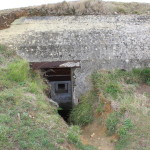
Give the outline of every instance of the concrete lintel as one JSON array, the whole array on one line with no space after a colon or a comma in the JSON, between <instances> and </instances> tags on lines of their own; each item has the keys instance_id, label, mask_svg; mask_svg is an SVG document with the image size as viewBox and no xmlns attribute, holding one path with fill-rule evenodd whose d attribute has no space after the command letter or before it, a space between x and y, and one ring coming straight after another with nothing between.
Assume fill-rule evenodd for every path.
<instances>
[{"instance_id":1,"label":"concrete lintel","mask_svg":"<svg viewBox=\"0 0 150 150\"><path fill-rule=\"evenodd\" d=\"M51 68L80 68L80 61L78 60L74 60L76 61L59 61L45 62L30 62L30 67L34 69L38 69Z\"/></svg>"}]
</instances>

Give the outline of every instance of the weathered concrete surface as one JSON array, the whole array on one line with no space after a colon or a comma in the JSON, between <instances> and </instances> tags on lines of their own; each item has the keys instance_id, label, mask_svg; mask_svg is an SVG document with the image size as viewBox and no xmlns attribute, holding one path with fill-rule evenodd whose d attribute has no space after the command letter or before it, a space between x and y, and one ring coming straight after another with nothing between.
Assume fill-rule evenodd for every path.
<instances>
[{"instance_id":1,"label":"weathered concrete surface","mask_svg":"<svg viewBox=\"0 0 150 150\"><path fill-rule=\"evenodd\" d=\"M14 22L11 28L0 31L0 43L6 44L12 48L16 49L19 55L31 62L56 61L62 61L81 60L81 68L76 69L74 73L75 82L74 95L74 99L77 99L81 94L88 90L90 86L88 83L88 77L94 70L101 69L107 69L109 70L117 68L120 69L128 69L140 67L150 67L150 16L142 15L124 15L120 16L86 16L46 17L42 17L22 18Z\"/></svg>"}]
</instances>

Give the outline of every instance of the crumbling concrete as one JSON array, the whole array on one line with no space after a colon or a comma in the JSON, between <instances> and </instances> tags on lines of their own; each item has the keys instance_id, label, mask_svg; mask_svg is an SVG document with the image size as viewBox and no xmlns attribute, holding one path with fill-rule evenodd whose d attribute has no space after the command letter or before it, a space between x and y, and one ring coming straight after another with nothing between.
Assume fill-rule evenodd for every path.
<instances>
[{"instance_id":1,"label":"crumbling concrete","mask_svg":"<svg viewBox=\"0 0 150 150\"><path fill-rule=\"evenodd\" d=\"M11 48L16 49L18 54L30 62L72 61L79 60L81 67L74 70L74 90L73 95L74 99L74 103L77 103L77 100L81 94L87 91L90 87L89 80L89 76L93 71L101 69L111 70L114 69L122 69L129 70L133 68L150 67L150 15L117 15L115 16L70 16L62 17L64 16L54 17L35 17L23 18L16 20L10 28L0 31L0 43L6 44ZM71 64L65 64L68 65L73 65Z\"/></svg>"}]
</instances>

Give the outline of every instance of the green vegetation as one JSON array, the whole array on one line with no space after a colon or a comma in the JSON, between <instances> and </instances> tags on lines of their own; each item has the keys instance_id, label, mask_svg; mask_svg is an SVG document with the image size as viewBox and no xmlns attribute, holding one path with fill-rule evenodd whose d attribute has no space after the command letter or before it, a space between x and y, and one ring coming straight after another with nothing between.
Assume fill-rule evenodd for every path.
<instances>
[{"instance_id":1,"label":"green vegetation","mask_svg":"<svg viewBox=\"0 0 150 150\"><path fill-rule=\"evenodd\" d=\"M29 75L29 71L30 69L27 62L23 60L18 60L14 62L9 64L7 70L6 75L8 80L18 82L24 82L28 79Z\"/></svg>"},{"instance_id":2,"label":"green vegetation","mask_svg":"<svg viewBox=\"0 0 150 150\"><path fill-rule=\"evenodd\" d=\"M96 95L94 93L90 92L85 95L81 97L81 101L80 101L79 105L76 106L73 110L70 115L70 119L73 124L78 124L76 125L82 126L87 124L93 121L93 111L91 107L92 107L92 104L95 99Z\"/></svg>"},{"instance_id":3,"label":"green vegetation","mask_svg":"<svg viewBox=\"0 0 150 150\"><path fill-rule=\"evenodd\" d=\"M150 123L148 120L150 110L148 109L147 105L149 98L147 94L144 95L137 93L136 89L142 84L146 84L149 85L150 77L150 68L146 68L142 69L134 69L131 71L124 71L118 70L110 72L104 71L98 71L92 74L92 78L93 84L93 90L81 97L80 101L80 105L74 108L71 114L71 121L75 124L82 126L92 122L95 119L94 116L95 113L101 113L101 114L105 113L105 106L107 101L111 103L114 110L113 112L109 114L106 120L103 120L103 124L105 122L107 130L107 133L109 136L114 134L119 136L119 138L115 145L117 150L126 149L137 149L142 146L137 142L142 140L140 140L140 136L144 136L144 141L142 141L147 147L149 142L148 142L150 138L150 134L148 134ZM142 129L140 124L141 120L145 121L141 124L144 126ZM105 95L103 97L99 95Z\"/></svg>"},{"instance_id":4,"label":"green vegetation","mask_svg":"<svg viewBox=\"0 0 150 150\"><path fill-rule=\"evenodd\" d=\"M125 148L129 141L128 138L129 140L129 131L132 129L133 125L130 119L128 119L124 120L124 121L118 129L119 140L118 141L116 145L116 149L118 149L119 150L124 148L124 146Z\"/></svg>"},{"instance_id":5,"label":"green vegetation","mask_svg":"<svg viewBox=\"0 0 150 150\"><path fill-rule=\"evenodd\" d=\"M136 138L144 133L138 131L135 127L135 129L131 128L134 124L138 126L140 125L136 122L140 122L140 120L136 121L135 120L136 117L143 117L148 119L148 108L143 106L143 107L138 104L145 100L146 101L148 102L148 97L144 97L144 99L142 95L138 95L140 97L137 97L137 93L136 94L135 89L141 84L149 84L150 76L150 68L145 68L143 69L134 69L131 71L124 71L102 72L98 72L94 73L92 77L94 85L95 90L99 93L102 92L105 96L108 99L113 103L114 103L118 104L116 110L117 111L115 111L109 115L106 121L107 133L109 135L117 134L119 135L119 139L117 143L116 144L116 149L122 149L126 147L128 142L129 142L129 139L133 142L130 134L128 133L133 133L128 131L132 129L140 134L138 136L133 134L135 139ZM145 122L145 127L147 127L150 122ZM145 132L144 134L147 135L147 138L150 138L150 136ZM126 118L125 114L128 114L128 118ZM145 143L148 143L147 140L145 140ZM136 148L134 149L138 148L134 145ZM129 144L128 149L130 146ZM133 120L133 122L130 121ZM134 114L135 116L132 115Z\"/></svg>"},{"instance_id":6,"label":"green vegetation","mask_svg":"<svg viewBox=\"0 0 150 150\"><path fill-rule=\"evenodd\" d=\"M75 127L73 129L74 132L70 132L72 131L60 117L57 112L57 109L53 107L49 104L48 99L43 91L48 88L41 77L39 72L30 70L29 64L24 60L16 56L14 51L9 50L4 46L0 46L0 54L1 58L0 67L0 150L6 150L18 149L23 150L27 149L38 150L68 150L67 145L71 143L79 149L84 150L85 147L81 144L79 136L77 130L74 131ZM68 135L66 134L68 131Z\"/></svg>"},{"instance_id":7,"label":"green vegetation","mask_svg":"<svg viewBox=\"0 0 150 150\"><path fill-rule=\"evenodd\" d=\"M136 150L145 149L146 150L149 144L150 136L149 129L150 131L150 123L149 118L150 112L148 103L149 99L148 94L143 94L137 93L136 89L142 84L150 85L150 68L140 69L135 69L131 71L114 71L110 72L102 71L98 71L92 74L93 89L81 97L79 105L75 107L71 113L70 118L71 122L76 125L68 127L58 114L56 109L49 104L48 99L43 92L47 87L41 77L39 72L35 71L31 71L28 63L15 55L15 52L8 49L4 46L0 45L0 50L0 140L0 149L8 149L6 150L16 149L25 150L23 149L42 150L56 150L67 149L67 144L70 144L80 150L95 150L95 148L91 146L86 146L81 143L80 138L80 127L90 123L95 119L93 114L97 113L101 114L105 113L105 108L107 101L111 103L114 111L110 111L107 118L103 121L106 125L108 135L118 134L119 138L115 144L117 150L126 149L131 149ZM104 97L100 96L101 93Z\"/></svg>"},{"instance_id":8,"label":"green vegetation","mask_svg":"<svg viewBox=\"0 0 150 150\"><path fill-rule=\"evenodd\" d=\"M80 130L79 126L70 126L69 130L68 131L68 138L69 142L77 144L80 143Z\"/></svg>"},{"instance_id":9,"label":"green vegetation","mask_svg":"<svg viewBox=\"0 0 150 150\"><path fill-rule=\"evenodd\" d=\"M123 122L121 122L121 118L123 117L121 113L117 112L112 112L114 113L111 113L108 117L106 121L107 134L110 135L116 134L117 133L119 137L119 138L116 144L116 148L117 150L121 150L121 149L125 148L129 141L129 131L132 129L133 125L130 119L123 120Z\"/></svg>"},{"instance_id":10,"label":"green vegetation","mask_svg":"<svg viewBox=\"0 0 150 150\"><path fill-rule=\"evenodd\" d=\"M104 102L103 102L99 101L101 102L97 105L96 112L98 113L102 113L104 110L105 112L104 108L104 104L105 106Z\"/></svg>"},{"instance_id":11,"label":"green vegetation","mask_svg":"<svg viewBox=\"0 0 150 150\"><path fill-rule=\"evenodd\" d=\"M117 127L118 122L119 124L120 118L120 113L116 112L114 112L110 114L107 119L106 122L107 133L108 135L112 135L116 133Z\"/></svg>"},{"instance_id":12,"label":"green vegetation","mask_svg":"<svg viewBox=\"0 0 150 150\"><path fill-rule=\"evenodd\" d=\"M7 59L8 57L10 62L11 58L12 60L15 54L15 52L6 48L6 46L2 45L0 45L0 65L4 65L8 63L8 59Z\"/></svg>"},{"instance_id":13,"label":"green vegetation","mask_svg":"<svg viewBox=\"0 0 150 150\"><path fill-rule=\"evenodd\" d=\"M6 68L1 68L0 71L0 118L0 149L13 149L17 148L22 149L36 149L34 150L48 149L53 150L60 149L60 145L56 146L57 136L54 135L59 129L58 124L62 124L59 120L59 116L54 113L54 108L51 107L46 99L46 97L43 92L46 87L43 81L38 74L30 72L29 66L27 62L16 57L16 60L9 63ZM59 131L59 137L66 138L63 132ZM56 129L51 131L48 127L53 128L51 122ZM30 86L36 83L36 89L34 86Z\"/></svg>"}]
</instances>

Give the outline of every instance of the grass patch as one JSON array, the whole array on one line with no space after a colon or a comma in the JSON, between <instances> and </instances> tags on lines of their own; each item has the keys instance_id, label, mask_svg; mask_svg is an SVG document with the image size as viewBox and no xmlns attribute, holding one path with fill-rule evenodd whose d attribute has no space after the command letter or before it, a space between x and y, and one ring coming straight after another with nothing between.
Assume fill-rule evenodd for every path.
<instances>
[{"instance_id":1,"label":"grass patch","mask_svg":"<svg viewBox=\"0 0 150 150\"><path fill-rule=\"evenodd\" d=\"M118 123L119 123L121 115L119 114L121 113L115 112L114 112L110 114L107 119L106 122L107 133L108 135L112 135L116 133Z\"/></svg>"},{"instance_id":2,"label":"grass patch","mask_svg":"<svg viewBox=\"0 0 150 150\"><path fill-rule=\"evenodd\" d=\"M143 84L148 84L150 79L150 68L146 68L142 69L134 69L131 71L124 71L118 70L111 72L95 72L92 76L93 83L94 87L97 92L102 92L104 93L106 97L110 96L114 99L116 99L121 96L125 94L128 90L124 88L124 83L127 84L131 84L135 85L145 83Z\"/></svg>"},{"instance_id":3,"label":"grass patch","mask_svg":"<svg viewBox=\"0 0 150 150\"><path fill-rule=\"evenodd\" d=\"M78 105L75 107L74 108L71 113L70 116L70 121L74 124L81 126L83 126L87 124L88 124L93 121L93 113L92 104L94 101L96 97L96 94L92 92L90 92L85 95L81 97L79 105Z\"/></svg>"},{"instance_id":4,"label":"grass patch","mask_svg":"<svg viewBox=\"0 0 150 150\"><path fill-rule=\"evenodd\" d=\"M7 79L12 80L10 81L20 82L21 85L21 82L25 82L29 77L29 65L26 61L22 60L18 60L9 64L7 70L8 70L6 76L7 74Z\"/></svg>"},{"instance_id":5,"label":"grass patch","mask_svg":"<svg viewBox=\"0 0 150 150\"><path fill-rule=\"evenodd\" d=\"M135 69L134 72L135 74L139 74L141 81L144 83L150 84L150 68L145 68L143 69Z\"/></svg>"},{"instance_id":6,"label":"grass patch","mask_svg":"<svg viewBox=\"0 0 150 150\"><path fill-rule=\"evenodd\" d=\"M133 125L133 124L130 119L126 119L119 128L118 130L119 140L117 141L116 148L118 150L125 148L126 146L129 142L129 137L130 139L129 135L129 131L132 129Z\"/></svg>"},{"instance_id":7,"label":"grass patch","mask_svg":"<svg viewBox=\"0 0 150 150\"><path fill-rule=\"evenodd\" d=\"M68 127L58 114L55 108L50 105L44 92L47 86L41 77L40 73L35 71L31 71L27 62L16 56L11 57L11 56L7 57L10 51L4 46L0 46L0 54L5 60L0 65L0 140L0 149L5 149L10 150L15 149L26 150L24 149L41 150L58 150L67 149L67 146L62 145L65 143L69 144L67 136L65 132L68 132Z\"/></svg>"}]
</instances>

